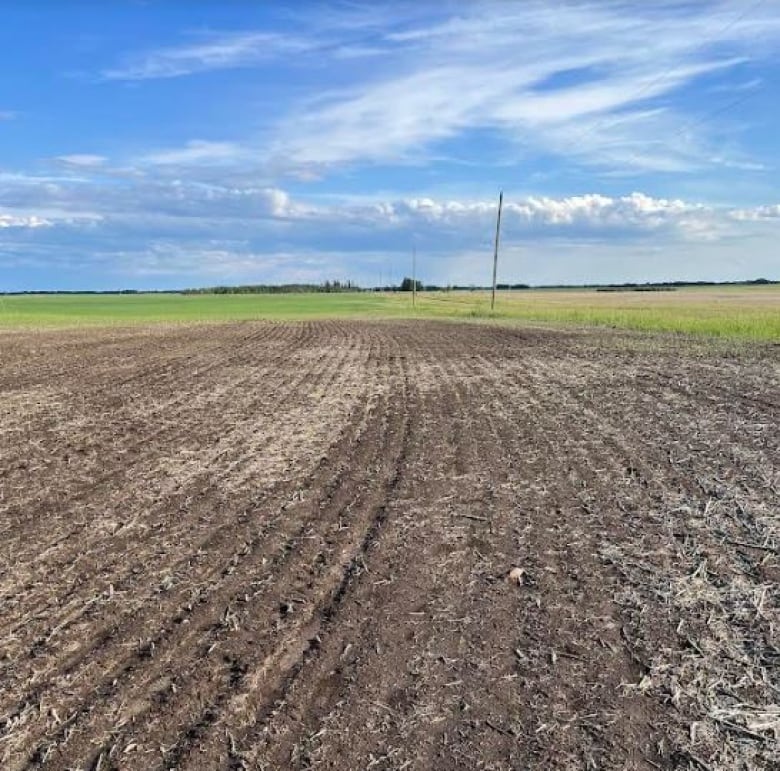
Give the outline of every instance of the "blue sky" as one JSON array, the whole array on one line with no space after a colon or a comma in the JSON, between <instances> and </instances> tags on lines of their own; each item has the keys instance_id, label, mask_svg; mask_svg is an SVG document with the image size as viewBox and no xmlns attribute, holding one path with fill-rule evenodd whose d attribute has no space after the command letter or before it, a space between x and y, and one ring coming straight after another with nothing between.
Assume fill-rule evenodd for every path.
<instances>
[{"instance_id":1,"label":"blue sky","mask_svg":"<svg viewBox=\"0 0 780 771\"><path fill-rule=\"evenodd\" d=\"M506 192L499 281L540 284L691 279L780 278L780 130L780 1L715 2L380 2L286 3L129 0L70 2L7 0L0 10L0 290L156 288L348 278L367 285L409 274L413 245L423 281L488 284L498 190Z\"/></svg>"}]
</instances>

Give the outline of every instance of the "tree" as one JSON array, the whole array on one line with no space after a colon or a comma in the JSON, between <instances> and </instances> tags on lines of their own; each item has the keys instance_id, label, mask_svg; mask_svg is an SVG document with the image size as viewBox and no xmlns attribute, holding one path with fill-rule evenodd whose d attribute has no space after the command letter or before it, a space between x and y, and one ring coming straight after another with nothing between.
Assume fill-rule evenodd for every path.
<instances>
[{"instance_id":1,"label":"tree","mask_svg":"<svg viewBox=\"0 0 780 771\"><path fill-rule=\"evenodd\" d=\"M401 283L400 287L400 291L412 291L414 287L414 280L409 277L404 277ZM416 283L416 291L422 291L423 287L422 282L418 280Z\"/></svg>"}]
</instances>

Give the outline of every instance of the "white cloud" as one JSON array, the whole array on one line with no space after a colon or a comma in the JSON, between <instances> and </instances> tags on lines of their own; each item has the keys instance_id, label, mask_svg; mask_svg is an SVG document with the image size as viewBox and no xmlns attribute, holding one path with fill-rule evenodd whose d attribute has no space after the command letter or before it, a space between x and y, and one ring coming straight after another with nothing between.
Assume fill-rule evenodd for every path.
<instances>
[{"instance_id":1,"label":"white cloud","mask_svg":"<svg viewBox=\"0 0 780 771\"><path fill-rule=\"evenodd\" d=\"M48 228L57 225L81 225L94 224L102 219L101 215L94 212L64 209L49 205L43 200L42 205L8 206L0 207L0 229L31 229ZM0 192L3 187L0 183Z\"/></svg>"},{"instance_id":2,"label":"white cloud","mask_svg":"<svg viewBox=\"0 0 780 771\"><path fill-rule=\"evenodd\" d=\"M13 212L36 213L45 212L45 216L56 219L75 218L81 219L112 218L133 216L202 219L209 222L282 218L305 212L308 205L301 201L293 205L287 193L276 187L249 184L232 186L212 184L158 176L134 176L128 185L128 175L118 175L116 169L101 166L82 176L31 175L0 173L0 204Z\"/></svg>"},{"instance_id":3,"label":"white cloud","mask_svg":"<svg viewBox=\"0 0 780 771\"><path fill-rule=\"evenodd\" d=\"M18 215L4 214L0 213L0 228L37 228L50 226L52 222L36 215Z\"/></svg>"},{"instance_id":4,"label":"white cloud","mask_svg":"<svg viewBox=\"0 0 780 771\"><path fill-rule=\"evenodd\" d=\"M275 56L292 54L307 50L312 45L307 41L286 35L264 32L242 32L215 36L194 43L152 51L132 57L122 66L106 70L101 74L107 80L141 80L179 77L205 71L246 66Z\"/></svg>"},{"instance_id":5,"label":"white cloud","mask_svg":"<svg viewBox=\"0 0 780 771\"><path fill-rule=\"evenodd\" d=\"M780 220L780 204L774 205L764 205L756 207L752 209L737 209L732 212L732 217L737 220L742 221L754 221L752 222L765 221Z\"/></svg>"},{"instance_id":6,"label":"white cloud","mask_svg":"<svg viewBox=\"0 0 780 771\"><path fill-rule=\"evenodd\" d=\"M624 241L666 234L682 239L708 240L724 236L733 229L733 211L675 199L653 198L638 191L626 196L612 197L596 193L558 198L539 196L504 199L503 222L505 235L511 238L542 240L567 235L587 240L613 238ZM447 237L446 248L491 236L497 209L496 201L466 201L414 198L392 201L358 203L332 206L312 205L303 207L294 201L288 203L285 216L291 219L319 223L319 227L358 226L375 229L379 233L393 231L430 238L432 244L438 237Z\"/></svg>"},{"instance_id":7,"label":"white cloud","mask_svg":"<svg viewBox=\"0 0 780 771\"><path fill-rule=\"evenodd\" d=\"M230 142L219 142L199 140L190 140L184 147L159 151L145 155L139 160L155 165L205 165L217 163L222 163L236 159L242 152L238 145Z\"/></svg>"},{"instance_id":8,"label":"white cloud","mask_svg":"<svg viewBox=\"0 0 780 771\"><path fill-rule=\"evenodd\" d=\"M66 155L58 156L55 160L67 166L80 167L89 169L102 166L106 163L107 158L103 156L94 154L70 154Z\"/></svg>"}]
</instances>

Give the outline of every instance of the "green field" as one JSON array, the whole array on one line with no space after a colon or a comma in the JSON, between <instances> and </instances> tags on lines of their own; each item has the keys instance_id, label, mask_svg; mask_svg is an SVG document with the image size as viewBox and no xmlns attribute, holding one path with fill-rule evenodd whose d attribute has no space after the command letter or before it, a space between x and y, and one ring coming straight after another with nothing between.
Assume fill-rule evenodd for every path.
<instances>
[{"instance_id":1,"label":"green field","mask_svg":"<svg viewBox=\"0 0 780 771\"><path fill-rule=\"evenodd\" d=\"M354 317L383 315L383 307L393 308L388 297L367 293L313 294L291 293L286 294L191 294L65 295L32 295L0 297L0 327L43 327L192 322L214 322L259 319L286 320L333 317Z\"/></svg>"},{"instance_id":2,"label":"green field","mask_svg":"<svg viewBox=\"0 0 780 771\"><path fill-rule=\"evenodd\" d=\"M403 318L426 317L608 326L638 330L676 332L761 341L780 341L780 286L682 288L671 292L601 292L583 289L559 290L530 290L498 293L495 313L490 311L490 295L484 291L419 293L414 308L409 293L383 294L376 293L245 295L210 294L196 295L165 294L0 296L0 328L38 328L192 322L213 322L255 319L290 320L313 318Z\"/></svg>"}]
</instances>

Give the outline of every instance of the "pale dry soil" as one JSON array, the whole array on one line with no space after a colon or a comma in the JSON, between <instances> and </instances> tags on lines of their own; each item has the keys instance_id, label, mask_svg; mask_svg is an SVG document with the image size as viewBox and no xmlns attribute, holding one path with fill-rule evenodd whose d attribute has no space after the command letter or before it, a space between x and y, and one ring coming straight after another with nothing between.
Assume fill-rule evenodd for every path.
<instances>
[{"instance_id":1,"label":"pale dry soil","mask_svg":"<svg viewBox=\"0 0 780 771\"><path fill-rule=\"evenodd\" d=\"M624 769L771 769L780 767L780 609L778 432L780 351L776 345L734 349L673 337L426 322L311 322L0 333L0 766L4 769Z\"/></svg>"}]
</instances>

